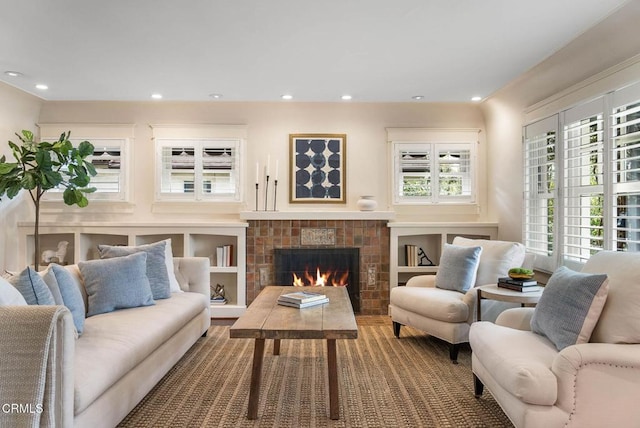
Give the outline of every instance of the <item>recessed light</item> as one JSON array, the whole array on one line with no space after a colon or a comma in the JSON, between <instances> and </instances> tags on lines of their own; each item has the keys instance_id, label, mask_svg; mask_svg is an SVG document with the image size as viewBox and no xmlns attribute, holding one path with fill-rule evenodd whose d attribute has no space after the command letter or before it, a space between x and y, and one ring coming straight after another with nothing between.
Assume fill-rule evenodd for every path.
<instances>
[{"instance_id":1,"label":"recessed light","mask_svg":"<svg viewBox=\"0 0 640 428\"><path fill-rule=\"evenodd\" d=\"M22 76L22 73L15 71L7 70L9 71L5 71L4 74L11 77L18 77Z\"/></svg>"},{"instance_id":2,"label":"recessed light","mask_svg":"<svg viewBox=\"0 0 640 428\"><path fill-rule=\"evenodd\" d=\"M35 87L40 90L47 90L48 88L49 87L45 84L36 84L36 86Z\"/></svg>"},{"instance_id":3,"label":"recessed light","mask_svg":"<svg viewBox=\"0 0 640 428\"><path fill-rule=\"evenodd\" d=\"M159 99L158 100L163 98L162 94L156 93L155 93L151 95L151 98L155 99Z\"/></svg>"},{"instance_id":4,"label":"recessed light","mask_svg":"<svg viewBox=\"0 0 640 428\"><path fill-rule=\"evenodd\" d=\"M342 100L351 100L352 98L352 96L347 94L343 95L341 97Z\"/></svg>"},{"instance_id":5,"label":"recessed light","mask_svg":"<svg viewBox=\"0 0 640 428\"><path fill-rule=\"evenodd\" d=\"M415 95L417 96L412 96L412 99L415 100L420 100L424 99L424 96L422 95Z\"/></svg>"},{"instance_id":6,"label":"recessed light","mask_svg":"<svg viewBox=\"0 0 640 428\"><path fill-rule=\"evenodd\" d=\"M293 96L289 94L285 94L280 97L284 100L290 100L294 97Z\"/></svg>"},{"instance_id":7,"label":"recessed light","mask_svg":"<svg viewBox=\"0 0 640 428\"><path fill-rule=\"evenodd\" d=\"M218 99L222 98L222 94L214 93L213 93L209 95L211 98Z\"/></svg>"},{"instance_id":8,"label":"recessed light","mask_svg":"<svg viewBox=\"0 0 640 428\"><path fill-rule=\"evenodd\" d=\"M477 102L482 100L482 97L478 96L473 96L471 99L471 101Z\"/></svg>"}]
</instances>

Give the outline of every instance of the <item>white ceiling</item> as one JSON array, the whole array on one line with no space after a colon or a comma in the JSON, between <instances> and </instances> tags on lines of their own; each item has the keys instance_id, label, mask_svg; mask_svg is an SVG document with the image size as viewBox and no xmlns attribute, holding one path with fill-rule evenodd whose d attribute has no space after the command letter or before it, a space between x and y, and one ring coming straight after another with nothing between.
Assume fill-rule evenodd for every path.
<instances>
[{"instance_id":1,"label":"white ceiling","mask_svg":"<svg viewBox=\"0 0 640 428\"><path fill-rule=\"evenodd\" d=\"M629 1L621 0L234 0L0 0L0 80L47 100L149 100L152 93L161 93L165 100L212 100L209 94L222 93L221 101L274 101L287 92L297 101L339 101L342 94L351 94L354 102L409 102L414 95L424 95L423 101L467 101L474 95L486 97L537 64ZM49 85L45 92L34 89L37 82ZM9 69L23 74L13 78L4 74Z\"/></svg>"}]
</instances>

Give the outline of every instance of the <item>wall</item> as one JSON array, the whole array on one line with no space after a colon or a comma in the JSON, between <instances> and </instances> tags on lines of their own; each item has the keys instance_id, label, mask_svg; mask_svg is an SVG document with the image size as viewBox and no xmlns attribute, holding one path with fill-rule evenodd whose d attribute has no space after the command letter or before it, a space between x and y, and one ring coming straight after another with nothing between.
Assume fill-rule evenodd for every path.
<instances>
[{"instance_id":1,"label":"wall","mask_svg":"<svg viewBox=\"0 0 640 428\"><path fill-rule=\"evenodd\" d=\"M530 107L558 96L569 99L572 93L580 92L580 99L585 100L598 94L604 89L596 84L604 71L635 57L640 54L640 28L637 24L640 19L640 2L635 1L629 3L538 65L485 100L481 106L485 120L487 135L487 185L489 190L488 217L499 221L499 239L520 241L522 237L522 125L535 119L530 115L524 116ZM640 80L640 74L626 73L629 80Z\"/></svg>"},{"instance_id":2,"label":"wall","mask_svg":"<svg viewBox=\"0 0 640 428\"><path fill-rule=\"evenodd\" d=\"M299 103L182 102L46 102L40 116L40 123L126 123L135 125L133 189L133 203L115 208L97 202L82 210L48 210L43 221L70 220L81 220L90 212L94 220L115 221L154 221L230 219L237 218L240 211L253 209L255 191L252 166L258 161L263 165L270 154L272 167L279 160L281 175L278 188L278 209L282 211L308 210L356 210L355 204L360 195L376 195L379 210L390 210L390 171L389 150L385 127L469 128L484 129L483 119L478 105L470 103L448 104L408 103ZM153 199L154 170L152 133L149 124L242 124L248 127L246 166L245 204L202 203L195 205L172 203L155 203ZM347 133L347 205L289 204L288 181L285 176L289 159L289 133ZM398 209L399 218L439 221L465 221L486 220L486 187L480 175L480 206L454 207L429 207ZM484 165L485 155L484 132L480 132L480 171L485 171Z\"/></svg>"},{"instance_id":3,"label":"wall","mask_svg":"<svg viewBox=\"0 0 640 428\"><path fill-rule=\"evenodd\" d=\"M7 141L18 141L14 133L25 129L36 132L35 124L38 119L42 100L36 97L25 93L0 82L0 156L5 155L8 161L13 160ZM17 262L16 252L17 238L14 225L19 219L32 215L33 205L26 195L22 195L10 200L5 196L0 201L0 229L2 233L0 243L0 273L10 266L15 266Z\"/></svg>"}]
</instances>

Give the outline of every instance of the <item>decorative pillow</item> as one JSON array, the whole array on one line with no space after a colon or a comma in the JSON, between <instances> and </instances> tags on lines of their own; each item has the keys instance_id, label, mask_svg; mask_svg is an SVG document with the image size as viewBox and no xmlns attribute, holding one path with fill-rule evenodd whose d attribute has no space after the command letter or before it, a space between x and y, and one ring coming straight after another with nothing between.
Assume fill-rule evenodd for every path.
<instances>
[{"instance_id":1,"label":"decorative pillow","mask_svg":"<svg viewBox=\"0 0 640 428\"><path fill-rule=\"evenodd\" d=\"M148 244L137 246L122 246L98 245L98 249L100 253L100 257L104 259L124 256L139 252L145 252L147 255L146 268L146 273L151 286L154 299L165 299L171 296L168 271L166 261L165 263L167 241L161 241L152 244Z\"/></svg>"},{"instance_id":2,"label":"decorative pillow","mask_svg":"<svg viewBox=\"0 0 640 428\"><path fill-rule=\"evenodd\" d=\"M549 280L536 307L530 323L532 331L547 337L559 351L570 345L588 342L604 306L608 292L608 278L606 274L590 274L575 272L564 266L555 271Z\"/></svg>"},{"instance_id":3,"label":"decorative pillow","mask_svg":"<svg viewBox=\"0 0 640 428\"><path fill-rule=\"evenodd\" d=\"M183 290L181 289L176 277L174 268L172 248L172 242L170 238L163 241L166 242L165 249L165 262L169 279L170 288L170 292L183 292Z\"/></svg>"},{"instance_id":4,"label":"decorative pillow","mask_svg":"<svg viewBox=\"0 0 640 428\"><path fill-rule=\"evenodd\" d=\"M78 266L83 277L88 297L88 312L87 317L119 309L155 305L147 273L146 252L138 252L127 256L79 262Z\"/></svg>"},{"instance_id":5,"label":"decorative pillow","mask_svg":"<svg viewBox=\"0 0 640 428\"><path fill-rule=\"evenodd\" d=\"M4 278L0 277L0 306L9 305L27 305L26 301L20 292Z\"/></svg>"},{"instance_id":6,"label":"decorative pillow","mask_svg":"<svg viewBox=\"0 0 640 428\"><path fill-rule=\"evenodd\" d=\"M51 292L42 278L33 268L28 267L15 276L9 278L9 282L21 293L28 305L55 305L56 303Z\"/></svg>"},{"instance_id":7,"label":"decorative pillow","mask_svg":"<svg viewBox=\"0 0 640 428\"><path fill-rule=\"evenodd\" d=\"M435 284L437 288L452 290L461 292L465 292L474 286L476 278L480 256L482 252L482 247L467 247L445 244L436 276L435 280Z\"/></svg>"},{"instance_id":8,"label":"decorative pillow","mask_svg":"<svg viewBox=\"0 0 640 428\"><path fill-rule=\"evenodd\" d=\"M505 241L477 239L470 239L462 237L455 237L453 243L455 245L469 247L478 246L482 247L481 261L478 268L477 277L474 285L496 284L498 278L506 276L510 268L517 267L521 267L525 259L525 247L521 243Z\"/></svg>"},{"instance_id":9,"label":"decorative pillow","mask_svg":"<svg viewBox=\"0 0 640 428\"><path fill-rule=\"evenodd\" d=\"M45 282L51 290L55 289L61 300L59 304L56 299L57 304L65 305L71 312L78 335L81 335L83 331L86 310L82 294L70 272L60 265L51 263L43 273L43 278Z\"/></svg>"}]
</instances>

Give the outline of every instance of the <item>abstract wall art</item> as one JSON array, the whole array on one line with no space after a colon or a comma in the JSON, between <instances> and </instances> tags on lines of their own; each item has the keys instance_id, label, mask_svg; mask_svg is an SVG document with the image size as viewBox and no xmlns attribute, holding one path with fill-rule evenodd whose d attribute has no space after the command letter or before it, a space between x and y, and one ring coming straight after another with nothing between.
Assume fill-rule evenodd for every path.
<instances>
[{"instance_id":1,"label":"abstract wall art","mask_svg":"<svg viewBox=\"0 0 640 428\"><path fill-rule=\"evenodd\" d=\"M346 203L346 161L346 134L290 134L290 203Z\"/></svg>"}]
</instances>

